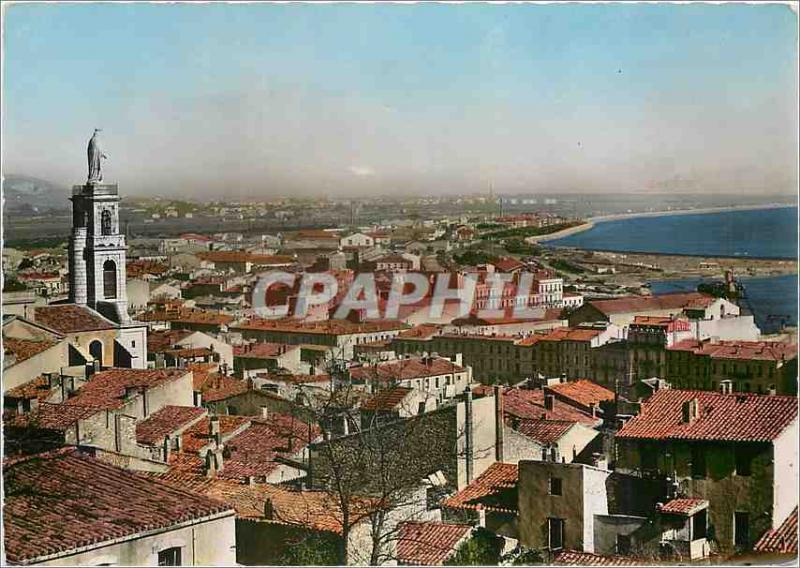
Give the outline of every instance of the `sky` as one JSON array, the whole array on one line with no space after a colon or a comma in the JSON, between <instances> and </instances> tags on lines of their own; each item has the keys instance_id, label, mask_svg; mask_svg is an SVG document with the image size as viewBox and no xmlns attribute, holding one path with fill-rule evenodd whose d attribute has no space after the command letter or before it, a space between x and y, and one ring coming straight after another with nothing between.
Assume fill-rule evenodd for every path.
<instances>
[{"instance_id":1,"label":"sky","mask_svg":"<svg viewBox=\"0 0 800 568\"><path fill-rule=\"evenodd\" d=\"M94 128L102 128L105 180L118 182L123 194L204 197L315 195L454 194L493 191L500 193L618 192L791 193L797 191L797 14L786 5L560 4L425 4L421 5L289 4L4 4L3 173L40 177L65 186L86 180L86 144Z\"/></svg>"}]
</instances>

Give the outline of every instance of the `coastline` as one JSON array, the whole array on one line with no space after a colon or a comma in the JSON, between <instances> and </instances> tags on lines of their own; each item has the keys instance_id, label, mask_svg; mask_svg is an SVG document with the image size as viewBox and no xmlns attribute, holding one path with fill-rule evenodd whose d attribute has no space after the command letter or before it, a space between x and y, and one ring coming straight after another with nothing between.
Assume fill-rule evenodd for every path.
<instances>
[{"instance_id":1,"label":"coastline","mask_svg":"<svg viewBox=\"0 0 800 568\"><path fill-rule=\"evenodd\" d=\"M560 239L591 229L598 223L644 217L662 217L684 215L719 213L738 211L773 209L797 207L797 204L789 204L773 203L771 204L730 206L690 209L624 213L590 217L584 224L547 235L529 237L525 240L530 243L542 243ZM653 254L643 251L630 250L625 252L644 254ZM684 254L674 256L704 256ZM734 258L760 258L758 257L730 257Z\"/></svg>"}]
</instances>

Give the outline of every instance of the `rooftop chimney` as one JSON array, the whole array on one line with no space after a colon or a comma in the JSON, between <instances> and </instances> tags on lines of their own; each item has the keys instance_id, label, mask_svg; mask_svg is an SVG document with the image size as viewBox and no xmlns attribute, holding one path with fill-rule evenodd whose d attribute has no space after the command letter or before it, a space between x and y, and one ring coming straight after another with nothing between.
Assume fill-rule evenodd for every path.
<instances>
[{"instance_id":1,"label":"rooftop chimney","mask_svg":"<svg viewBox=\"0 0 800 568\"><path fill-rule=\"evenodd\" d=\"M495 447L496 451L496 461L500 462L504 462L504 410L502 388L499 384L494 386L495 406L495 417L496 439Z\"/></svg>"},{"instance_id":2,"label":"rooftop chimney","mask_svg":"<svg viewBox=\"0 0 800 568\"><path fill-rule=\"evenodd\" d=\"M682 406L682 422L687 424L693 422L699 416L700 412L700 407L698 399L696 397L684 402Z\"/></svg>"},{"instance_id":3,"label":"rooftop chimney","mask_svg":"<svg viewBox=\"0 0 800 568\"><path fill-rule=\"evenodd\" d=\"M554 395L550 394L546 394L544 397L544 405L546 410L551 411L554 409L554 402L555 398Z\"/></svg>"},{"instance_id":4,"label":"rooftop chimney","mask_svg":"<svg viewBox=\"0 0 800 568\"><path fill-rule=\"evenodd\" d=\"M269 414L269 408L266 406L261 406L260 409L262 418L268 418Z\"/></svg>"},{"instance_id":5,"label":"rooftop chimney","mask_svg":"<svg viewBox=\"0 0 800 568\"><path fill-rule=\"evenodd\" d=\"M215 442L218 449L221 446L222 442L219 417L217 416L212 416L209 421L209 435Z\"/></svg>"}]
</instances>

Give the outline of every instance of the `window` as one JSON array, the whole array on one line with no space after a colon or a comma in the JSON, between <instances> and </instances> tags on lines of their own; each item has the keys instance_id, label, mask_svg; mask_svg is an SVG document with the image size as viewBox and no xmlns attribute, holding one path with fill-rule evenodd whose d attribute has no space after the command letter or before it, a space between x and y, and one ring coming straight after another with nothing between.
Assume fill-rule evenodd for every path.
<instances>
[{"instance_id":1,"label":"window","mask_svg":"<svg viewBox=\"0 0 800 568\"><path fill-rule=\"evenodd\" d=\"M106 260L103 265L103 281L104 297L107 299L113 299L117 297L117 277L116 264L111 260Z\"/></svg>"},{"instance_id":2,"label":"window","mask_svg":"<svg viewBox=\"0 0 800 568\"><path fill-rule=\"evenodd\" d=\"M562 479L558 478L550 477L550 484L549 491L550 495L561 496L562 494Z\"/></svg>"},{"instance_id":3,"label":"window","mask_svg":"<svg viewBox=\"0 0 800 568\"><path fill-rule=\"evenodd\" d=\"M181 566L181 547L172 547L159 552L158 555L158 566Z\"/></svg>"},{"instance_id":4,"label":"window","mask_svg":"<svg viewBox=\"0 0 800 568\"><path fill-rule=\"evenodd\" d=\"M753 449L747 446L739 446L737 445L734 450L735 456L735 471L737 476L750 476L752 471L752 462L754 457L754 453Z\"/></svg>"},{"instance_id":5,"label":"window","mask_svg":"<svg viewBox=\"0 0 800 568\"><path fill-rule=\"evenodd\" d=\"M734 544L737 549L748 549L750 544L749 525L749 514L746 512L734 512Z\"/></svg>"},{"instance_id":6,"label":"window","mask_svg":"<svg viewBox=\"0 0 800 568\"><path fill-rule=\"evenodd\" d=\"M702 444L693 444L691 450L691 474L694 479L702 479L706 477L706 471L705 448Z\"/></svg>"},{"instance_id":7,"label":"window","mask_svg":"<svg viewBox=\"0 0 800 568\"><path fill-rule=\"evenodd\" d=\"M631 550L631 535L624 535L618 534L616 542L616 550L617 554L624 555L630 554Z\"/></svg>"},{"instance_id":8,"label":"window","mask_svg":"<svg viewBox=\"0 0 800 568\"><path fill-rule=\"evenodd\" d=\"M104 210L101 214L101 235L106 236L112 234L112 226L111 215L110 211Z\"/></svg>"},{"instance_id":9,"label":"window","mask_svg":"<svg viewBox=\"0 0 800 568\"><path fill-rule=\"evenodd\" d=\"M549 548L551 550L559 550L563 548L564 524L564 520L556 518L548 518Z\"/></svg>"},{"instance_id":10,"label":"window","mask_svg":"<svg viewBox=\"0 0 800 568\"><path fill-rule=\"evenodd\" d=\"M707 510L704 509L692 516L692 539L695 540L707 537Z\"/></svg>"}]
</instances>

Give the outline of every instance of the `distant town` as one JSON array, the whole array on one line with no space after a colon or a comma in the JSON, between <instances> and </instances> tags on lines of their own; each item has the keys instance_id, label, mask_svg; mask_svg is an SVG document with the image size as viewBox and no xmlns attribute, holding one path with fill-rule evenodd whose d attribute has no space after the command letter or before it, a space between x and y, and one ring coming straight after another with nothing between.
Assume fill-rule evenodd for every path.
<instances>
[{"instance_id":1,"label":"distant town","mask_svg":"<svg viewBox=\"0 0 800 568\"><path fill-rule=\"evenodd\" d=\"M491 197L413 200L388 205L378 200L195 204L158 199L126 201L120 186L93 178L60 197L72 202L70 233L3 250L5 559L12 564L256 565L351 564L387 565L498 564L621 565L776 560L797 554L797 329L783 322L764 334L745 305L737 275L796 274L797 261L610 253L548 247L547 239L584 229L588 221L559 209L558 201L510 203ZM698 290L654 295L649 281L691 275L712 278ZM469 282L472 290L465 308L456 292ZM253 225L266 218L280 230L262 232ZM190 221L198 231L173 232ZM392 208L397 221L378 222Z\"/></svg>"}]
</instances>

